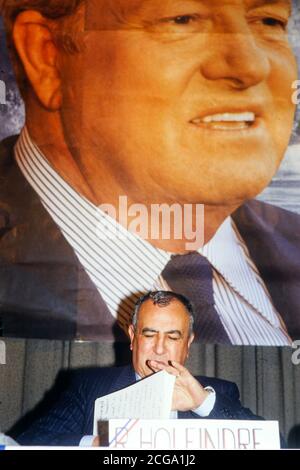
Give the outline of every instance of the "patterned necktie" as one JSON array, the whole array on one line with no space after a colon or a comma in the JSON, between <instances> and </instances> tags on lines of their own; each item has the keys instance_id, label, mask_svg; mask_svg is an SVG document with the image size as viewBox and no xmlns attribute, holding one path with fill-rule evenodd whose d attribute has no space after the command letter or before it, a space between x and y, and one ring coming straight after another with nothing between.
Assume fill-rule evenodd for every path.
<instances>
[{"instance_id":1,"label":"patterned necktie","mask_svg":"<svg viewBox=\"0 0 300 470\"><path fill-rule=\"evenodd\" d=\"M184 255L174 255L163 270L162 276L173 291L184 295L192 302L195 312L195 320L194 329L196 339L205 342L212 342L230 344L230 341L222 324L218 314L215 309L214 304L212 278L212 267L205 257L196 252L192 252Z\"/></svg>"}]
</instances>

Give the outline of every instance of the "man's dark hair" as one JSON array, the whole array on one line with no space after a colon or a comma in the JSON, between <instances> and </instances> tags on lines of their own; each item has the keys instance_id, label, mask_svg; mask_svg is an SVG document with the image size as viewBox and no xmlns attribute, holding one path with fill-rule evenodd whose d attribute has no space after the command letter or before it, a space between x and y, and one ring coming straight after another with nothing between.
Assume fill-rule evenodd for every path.
<instances>
[{"instance_id":1,"label":"man's dark hair","mask_svg":"<svg viewBox=\"0 0 300 470\"><path fill-rule=\"evenodd\" d=\"M12 20L21 12L29 9L38 11L45 16L54 19L69 15L73 13L84 0L3 0L1 6L1 10L4 14L9 16Z\"/></svg>"},{"instance_id":2,"label":"man's dark hair","mask_svg":"<svg viewBox=\"0 0 300 470\"><path fill-rule=\"evenodd\" d=\"M138 317L141 307L146 301L151 300L153 304L163 308L169 305L173 301L177 300L184 306L189 316L189 336L193 333L194 319L194 309L191 302L183 295L170 291L151 291L147 293L139 298L135 305L133 314L131 322L135 329L138 321Z\"/></svg>"}]
</instances>

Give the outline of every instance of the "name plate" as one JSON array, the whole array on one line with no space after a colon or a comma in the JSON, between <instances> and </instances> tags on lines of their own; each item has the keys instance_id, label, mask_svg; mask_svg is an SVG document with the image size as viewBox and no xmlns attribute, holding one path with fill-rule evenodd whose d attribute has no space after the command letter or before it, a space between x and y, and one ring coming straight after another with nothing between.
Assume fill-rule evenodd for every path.
<instances>
[{"instance_id":1,"label":"name plate","mask_svg":"<svg viewBox=\"0 0 300 470\"><path fill-rule=\"evenodd\" d=\"M107 444L101 443L113 449L170 450L197 450L201 449L212 450L222 449L239 450L249 450L280 449L280 441L278 421L226 420L182 419L172 420L114 419L109 421L108 428Z\"/></svg>"}]
</instances>

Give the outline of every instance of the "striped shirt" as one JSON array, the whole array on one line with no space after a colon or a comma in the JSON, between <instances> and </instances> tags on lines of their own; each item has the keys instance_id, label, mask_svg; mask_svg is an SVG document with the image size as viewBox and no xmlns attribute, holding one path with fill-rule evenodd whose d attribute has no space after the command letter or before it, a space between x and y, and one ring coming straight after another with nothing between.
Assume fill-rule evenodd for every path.
<instances>
[{"instance_id":1,"label":"striped shirt","mask_svg":"<svg viewBox=\"0 0 300 470\"><path fill-rule=\"evenodd\" d=\"M38 195L43 205L58 226L67 241L72 247L79 261L100 293L113 316L117 317L122 327L126 329L130 320L135 302L141 293L154 289L169 289L161 273L172 255L155 247L147 241L128 231L115 220L73 189L54 169L29 136L28 131L24 128L15 148L16 160L24 176ZM280 316L274 307L266 287L249 255L247 248L230 216L224 222L213 237L199 252L208 259L213 268L213 289L216 310L232 343L238 345L289 345L291 342Z\"/></svg>"}]
</instances>

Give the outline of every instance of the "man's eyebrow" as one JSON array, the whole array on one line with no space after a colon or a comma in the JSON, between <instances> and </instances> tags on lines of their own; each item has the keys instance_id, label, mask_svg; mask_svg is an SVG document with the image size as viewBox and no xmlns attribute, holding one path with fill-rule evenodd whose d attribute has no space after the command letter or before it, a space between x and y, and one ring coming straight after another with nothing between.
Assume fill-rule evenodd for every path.
<instances>
[{"instance_id":1,"label":"man's eyebrow","mask_svg":"<svg viewBox=\"0 0 300 470\"><path fill-rule=\"evenodd\" d=\"M153 328L146 327L142 329L142 334L147 333L158 333L159 331ZM169 330L162 333L167 334L178 334L179 337L181 337L183 336L181 331L179 330Z\"/></svg>"},{"instance_id":2,"label":"man's eyebrow","mask_svg":"<svg viewBox=\"0 0 300 470\"><path fill-rule=\"evenodd\" d=\"M181 331L179 330L170 330L164 333L169 334L178 334L180 338L181 337L183 336Z\"/></svg>"},{"instance_id":3,"label":"man's eyebrow","mask_svg":"<svg viewBox=\"0 0 300 470\"><path fill-rule=\"evenodd\" d=\"M251 4L251 7L256 7L268 5L281 5L288 8L289 10L289 14L293 13L292 12L292 1L290 0L254 0L253 2L251 1L248 3Z\"/></svg>"},{"instance_id":4,"label":"man's eyebrow","mask_svg":"<svg viewBox=\"0 0 300 470\"><path fill-rule=\"evenodd\" d=\"M153 333L157 333L159 331L152 328L146 327L142 329L142 333L153 332Z\"/></svg>"}]
</instances>

